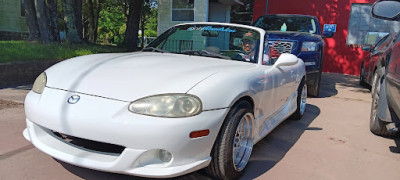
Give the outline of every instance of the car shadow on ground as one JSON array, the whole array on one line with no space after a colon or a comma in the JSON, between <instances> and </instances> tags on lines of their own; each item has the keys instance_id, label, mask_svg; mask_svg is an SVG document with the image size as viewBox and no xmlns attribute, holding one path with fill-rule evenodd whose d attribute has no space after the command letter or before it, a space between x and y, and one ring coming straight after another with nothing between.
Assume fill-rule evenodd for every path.
<instances>
[{"instance_id":1,"label":"car shadow on ground","mask_svg":"<svg viewBox=\"0 0 400 180\"><path fill-rule=\"evenodd\" d=\"M320 109L316 106L307 103L307 109L302 119L297 121L293 120L285 120L269 134L263 139L255 145L252 155L245 172L241 179L253 179L263 174L275 166L285 155L298 140L305 131L323 130L319 127L308 127L311 123L320 113ZM132 179L143 180L149 178L143 178L127 175L103 172L79 167L57 160L55 160L59 163L66 169L72 173L84 179ZM209 177L201 170L186 175L174 178L172 179L187 180L209 180L213 179Z\"/></svg>"},{"instance_id":2,"label":"car shadow on ground","mask_svg":"<svg viewBox=\"0 0 400 180\"><path fill-rule=\"evenodd\" d=\"M389 149L392 153L400 154L400 137L398 136L392 138L394 141L396 145L397 146L390 146Z\"/></svg>"},{"instance_id":3,"label":"car shadow on ground","mask_svg":"<svg viewBox=\"0 0 400 180\"><path fill-rule=\"evenodd\" d=\"M27 85L23 85L15 86L8 86L0 87L0 91L2 89L6 89L21 90L31 90L33 85L31 84Z\"/></svg>"},{"instance_id":4,"label":"car shadow on ground","mask_svg":"<svg viewBox=\"0 0 400 180\"><path fill-rule=\"evenodd\" d=\"M360 85L358 76L333 73L323 73L322 76L320 87L320 93L319 98L325 98L334 96L338 94L338 90L337 90L336 86L341 86L346 87L350 89L350 91L365 93L370 93L369 89Z\"/></svg>"},{"instance_id":5,"label":"car shadow on ground","mask_svg":"<svg viewBox=\"0 0 400 180\"><path fill-rule=\"evenodd\" d=\"M286 120L275 129L268 135L254 146L254 148L252 156L245 173L240 179L254 179L263 174L275 166L286 154L295 144L303 133L306 131L318 131L323 129L319 127L312 127L308 126L313 122L313 120L320 115L320 109L316 106L309 104L307 104L306 112L301 120L296 121L292 120Z\"/></svg>"}]
</instances>

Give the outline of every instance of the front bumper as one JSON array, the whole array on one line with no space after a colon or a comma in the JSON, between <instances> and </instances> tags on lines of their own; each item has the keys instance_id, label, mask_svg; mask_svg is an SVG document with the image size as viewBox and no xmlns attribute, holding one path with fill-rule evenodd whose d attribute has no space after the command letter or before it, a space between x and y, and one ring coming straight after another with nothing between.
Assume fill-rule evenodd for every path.
<instances>
[{"instance_id":1,"label":"front bumper","mask_svg":"<svg viewBox=\"0 0 400 180\"><path fill-rule=\"evenodd\" d=\"M26 96L25 107L27 127L23 133L26 139L32 142L37 148L55 158L75 165L97 170L148 177L173 177L192 172L207 166L211 160L210 153L220 127L228 109L205 111L196 116L185 118L160 118L134 114L128 111L129 102L125 102L82 94L46 88L42 95L31 92ZM84 139L125 147L121 153L113 153L97 151L72 144L55 135L53 131ZM157 150L165 150L172 154L172 159L168 162L162 162L156 154ZM192 131L209 129L211 133L207 136L193 139L188 136ZM81 96L81 100L76 104L68 104L66 100L73 94Z\"/></svg>"},{"instance_id":2,"label":"front bumper","mask_svg":"<svg viewBox=\"0 0 400 180\"><path fill-rule=\"evenodd\" d=\"M307 74L311 73L315 73L321 71L321 66L320 66L322 62L322 58L320 52L300 52L297 56L304 61L306 68L306 70Z\"/></svg>"},{"instance_id":3,"label":"front bumper","mask_svg":"<svg viewBox=\"0 0 400 180\"><path fill-rule=\"evenodd\" d=\"M322 71L321 67L322 59L320 52L300 52L298 55L298 57L304 61L306 68L306 84L310 86L314 86Z\"/></svg>"}]
</instances>

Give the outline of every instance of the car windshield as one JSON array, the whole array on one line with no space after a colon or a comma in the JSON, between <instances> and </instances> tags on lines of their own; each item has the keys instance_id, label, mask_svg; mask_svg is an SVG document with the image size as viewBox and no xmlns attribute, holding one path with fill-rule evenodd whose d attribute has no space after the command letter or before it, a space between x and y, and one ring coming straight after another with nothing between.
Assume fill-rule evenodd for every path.
<instances>
[{"instance_id":1,"label":"car windshield","mask_svg":"<svg viewBox=\"0 0 400 180\"><path fill-rule=\"evenodd\" d=\"M257 63L257 57L260 41L260 33L254 30L247 28L235 26L202 24L186 24L172 27L157 38L141 51L163 52L172 53L183 54L233 60L245 61L253 63Z\"/></svg>"},{"instance_id":2,"label":"car windshield","mask_svg":"<svg viewBox=\"0 0 400 180\"><path fill-rule=\"evenodd\" d=\"M285 31L294 32L304 32L308 33L315 34L317 30L315 21L312 17L302 16L286 16L274 15L270 15L268 16L264 16L259 18L254 25L263 29L267 31L280 31L287 32Z\"/></svg>"}]
</instances>

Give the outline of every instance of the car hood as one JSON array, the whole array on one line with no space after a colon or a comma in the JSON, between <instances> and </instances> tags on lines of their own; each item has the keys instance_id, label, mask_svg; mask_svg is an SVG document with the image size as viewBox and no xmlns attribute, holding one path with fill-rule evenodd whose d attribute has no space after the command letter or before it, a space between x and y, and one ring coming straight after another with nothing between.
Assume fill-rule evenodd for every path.
<instances>
[{"instance_id":1,"label":"car hood","mask_svg":"<svg viewBox=\"0 0 400 180\"><path fill-rule=\"evenodd\" d=\"M294 40L303 40L301 41L314 40L321 39L321 36L316 34L312 34L304 32L291 32L273 31L268 31L268 38L271 40L283 39Z\"/></svg>"},{"instance_id":2,"label":"car hood","mask_svg":"<svg viewBox=\"0 0 400 180\"><path fill-rule=\"evenodd\" d=\"M132 101L144 97L157 94L172 93L185 93L203 80L217 73L224 71L232 71L239 72L245 69L254 68L256 64L212 58L166 53L141 52L137 53L98 54L79 57L64 61L57 64L46 70L47 80L47 87L54 88L119 100L126 101Z\"/></svg>"}]
</instances>

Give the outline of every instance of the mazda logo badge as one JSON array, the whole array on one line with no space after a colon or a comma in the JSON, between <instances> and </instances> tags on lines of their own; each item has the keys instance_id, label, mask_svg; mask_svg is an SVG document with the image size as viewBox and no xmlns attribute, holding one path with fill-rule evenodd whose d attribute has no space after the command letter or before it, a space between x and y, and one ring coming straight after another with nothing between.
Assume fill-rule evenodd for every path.
<instances>
[{"instance_id":1,"label":"mazda logo badge","mask_svg":"<svg viewBox=\"0 0 400 180\"><path fill-rule=\"evenodd\" d=\"M75 104L80 100L80 96L78 95L71 95L73 96L69 97L67 102L70 104Z\"/></svg>"}]
</instances>

